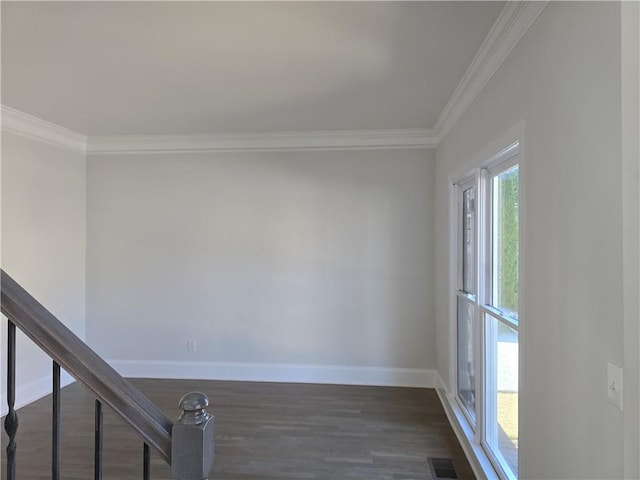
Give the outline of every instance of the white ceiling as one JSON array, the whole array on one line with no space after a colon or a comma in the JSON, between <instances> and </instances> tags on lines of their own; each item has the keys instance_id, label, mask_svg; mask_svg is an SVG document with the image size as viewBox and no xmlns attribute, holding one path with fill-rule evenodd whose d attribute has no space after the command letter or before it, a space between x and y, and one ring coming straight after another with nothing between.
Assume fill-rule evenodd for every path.
<instances>
[{"instance_id":1,"label":"white ceiling","mask_svg":"<svg viewBox=\"0 0 640 480\"><path fill-rule=\"evenodd\" d=\"M501 10L505 2L2 2L2 104L87 135L211 133L432 128Z\"/></svg>"}]
</instances>

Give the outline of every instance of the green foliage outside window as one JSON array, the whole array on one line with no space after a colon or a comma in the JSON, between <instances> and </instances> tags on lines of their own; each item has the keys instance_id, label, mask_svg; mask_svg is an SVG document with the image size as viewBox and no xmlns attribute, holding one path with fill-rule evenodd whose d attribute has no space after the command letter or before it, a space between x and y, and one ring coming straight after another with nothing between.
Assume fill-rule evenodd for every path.
<instances>
[{"instance_id":1,"label":"green foliage outside window","mask_svg":"<svg viewBox=\"0 0 640 480\"><path fill-rule=\"evenodd\" d=\"M498 278L499 300L499 306L516 314L518 310L518 269L519 247L519 223L518 216L519 194L519 170L517 166L498 177L499 199L498 220L500 228L500 238L498 256L500 265Z\"/></svg>"}]
</instances>

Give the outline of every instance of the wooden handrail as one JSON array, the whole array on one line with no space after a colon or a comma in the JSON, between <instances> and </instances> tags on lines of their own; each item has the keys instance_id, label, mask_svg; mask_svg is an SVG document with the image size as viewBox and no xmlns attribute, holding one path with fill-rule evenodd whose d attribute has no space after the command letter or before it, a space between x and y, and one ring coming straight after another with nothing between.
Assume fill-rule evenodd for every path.
<instances>
[{"instance_id":1,"label":"wooden handrail","mask_svg":"<svg viewBox=\"0 0 640 480\"><path fill-rule=\"evenodd\" d=\"M171 438L173 423L162 411L116 371L6 273L1 270L1 312L55 361L68 372L94 392L99 399L111 407L121 419L133 429L170 464L172 456Z\"/></svg>"}]
</instances>

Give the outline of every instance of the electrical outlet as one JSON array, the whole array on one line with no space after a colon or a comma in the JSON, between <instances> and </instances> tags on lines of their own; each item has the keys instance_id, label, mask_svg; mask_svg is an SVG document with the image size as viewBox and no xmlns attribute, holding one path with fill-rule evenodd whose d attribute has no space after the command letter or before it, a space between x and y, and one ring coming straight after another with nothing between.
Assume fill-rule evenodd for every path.
<instances>
[{"instance_id":1,"label":"electrical outlet","mask_svg":"<svg viewBox=\"0 0 640 480\"><path fill-rule=\"evenodd\" d=\"M196 352L197 347L195 339L190 339L188 340L187 341L187 351L190 352Z\"/></svg>"},{"instance_id":2,"label":"electrical outlet","mask_svg":"<svg viewBox=\"0 0 640 480\"><path fill-rule=\"evenodd\" d=\"M608 363L607 378L607 385L608 395L607 397L610 402L615 405L621 410L623 410L623 370L615 365Z\"/></svg>"}]
</instances>

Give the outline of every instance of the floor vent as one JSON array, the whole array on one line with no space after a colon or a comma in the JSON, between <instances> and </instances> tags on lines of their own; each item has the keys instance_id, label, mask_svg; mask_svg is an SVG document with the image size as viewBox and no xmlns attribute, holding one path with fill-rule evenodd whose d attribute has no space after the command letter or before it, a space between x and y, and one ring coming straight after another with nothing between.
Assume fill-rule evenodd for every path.
<instances>
[{"instance_id":1,"label":"floor vent","mask_svg":"<svg viewBox=\"0 0 640 480\"><path fill-rule=\"evenodd\" d=\"M448 479L458 479L453 463L451 459L437 458L429 458L429 463L431 470L432 476L435 480Z\"/></svg>"}]
</instances>

